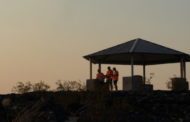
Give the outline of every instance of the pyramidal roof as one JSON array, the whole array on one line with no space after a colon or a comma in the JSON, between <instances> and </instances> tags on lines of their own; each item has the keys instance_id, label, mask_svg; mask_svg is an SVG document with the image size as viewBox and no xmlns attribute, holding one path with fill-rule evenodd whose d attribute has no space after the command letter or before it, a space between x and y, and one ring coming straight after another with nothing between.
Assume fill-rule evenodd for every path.
<instances>
[{"instance_id":1,"label":"pyramidal roof","mask_svg":"<svg viewBox=\"0 0 190 122\"><path fill-rule=\"evenodd\" d=\"M136 64L153 64L170 63L174 63L180 61L181 58L183 57L184 60L188 61L190 60L190 56L187 54L170 48L157 44L139 38L132 40L115 46L99 51L89 55L83 57L89 60L90 59L95 63L104 63L123 64L130 64L130 57L133 55Z\"/></svg>"},{"instance_id":2,"label":"pyramidal roof","mask_svg":"<svg viewBox=\"0 0 190 122\"><path fill-rule=\"evenodd\" d=\"M173 49L156 44L149 41L144 40L139 38L133 40L117 45L110 48L105 49L92 54L90 55L107 55L112 54L129 53L143 53L160 54L176 54L178 55L185 54L181 52Z\"/></svg>"}]
</instances>

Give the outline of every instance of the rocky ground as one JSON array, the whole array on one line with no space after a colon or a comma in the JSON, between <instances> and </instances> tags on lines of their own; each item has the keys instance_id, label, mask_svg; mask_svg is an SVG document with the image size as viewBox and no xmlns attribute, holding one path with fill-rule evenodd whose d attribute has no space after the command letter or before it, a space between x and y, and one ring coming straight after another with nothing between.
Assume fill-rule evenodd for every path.
<instances>
[{"instance_id":1,"label":"rocky ground","mask_svg":"<svg viewBox=\"0 0 190 122\"><path fill-rule=\"evenodd\" d=\"M154 91L152 92L109 92L105 93L97 92L38 92L28 93L20 95L16 94L0 95L0 103L1 101L0 110L0 122L64 122L72 122L76 121L81 122L126 122L165 122L190 122L190 91L182 92L160 91Z\"/></svg>"}]
</instances>

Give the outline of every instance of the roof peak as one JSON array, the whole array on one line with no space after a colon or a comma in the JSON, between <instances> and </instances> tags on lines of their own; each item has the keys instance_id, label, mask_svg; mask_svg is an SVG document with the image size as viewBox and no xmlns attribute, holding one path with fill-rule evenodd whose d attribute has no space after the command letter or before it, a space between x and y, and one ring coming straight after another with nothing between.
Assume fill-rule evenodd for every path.
<instances>
[{"instance_id":1,"label":"roof peak","mask_svg":"<svg viewBox=\"0 0 190 122\"><path fill-rule=\"evenodd\" d=\"M129 51L129 52L133 52L139 40L138 38L136 39L135 39L132 46Z\"/></svg>"}]
</instances>

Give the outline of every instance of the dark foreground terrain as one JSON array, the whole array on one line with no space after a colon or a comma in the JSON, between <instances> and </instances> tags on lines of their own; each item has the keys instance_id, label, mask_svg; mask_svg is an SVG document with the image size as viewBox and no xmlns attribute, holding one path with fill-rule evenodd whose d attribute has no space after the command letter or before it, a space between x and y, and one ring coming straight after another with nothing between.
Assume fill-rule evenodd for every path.
<instances>
[{"instance_id":1,"label":"dark foreground terrain","mask_svg":"<svg viewBox=\"0 0 190 122\"><path fill-rule=\"evenodd\" d=\"M77 122L75 121L82 122L140 122L190 122L190 92L175 92L157 91L152 92L143 92L139 93L135 92L114 92L110 93L86 92L38 92L28 93L20 95L15 94L5 95L0 95L0 103L1 101L0 110L0 122Z\"/></svg>"}]
</instances>

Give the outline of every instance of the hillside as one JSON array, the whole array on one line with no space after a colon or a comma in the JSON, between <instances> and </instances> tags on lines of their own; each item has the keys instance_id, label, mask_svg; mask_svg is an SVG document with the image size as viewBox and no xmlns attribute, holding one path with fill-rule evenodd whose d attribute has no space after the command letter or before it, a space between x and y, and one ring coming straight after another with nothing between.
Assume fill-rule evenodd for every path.
<instances>
[{"instance_id":1,"label":"hillside","mask_svg":"<svg viewBox=\"0 0 190 122\"><path fill-rule=\"evenodd\" d=\"M139 122L143 121L150 122L190 122L190 92L179 92L163 91L143 92L139 93L135 92L110 92L106 93L90 92L65 92L35 92L22 94L20 95L18 94L0 95L1 106L0 107L0 114L1 122L9 122L13 120L13 122L65 122L73 122L76 120L79 122L86 122L84 121L93 122L125 122L123 121L132 122Z\"/></svg>"}]
</instances>

